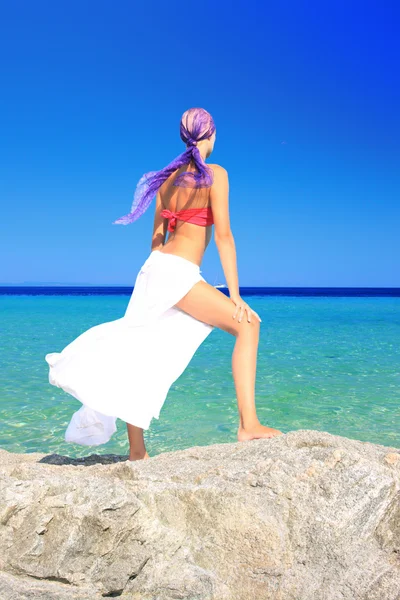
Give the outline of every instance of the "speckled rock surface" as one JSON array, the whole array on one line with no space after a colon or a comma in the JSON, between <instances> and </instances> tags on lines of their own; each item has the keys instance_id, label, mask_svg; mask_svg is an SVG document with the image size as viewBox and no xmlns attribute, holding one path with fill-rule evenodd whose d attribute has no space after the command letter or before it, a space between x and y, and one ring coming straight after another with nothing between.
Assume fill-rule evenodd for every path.
<instances>
[{"instance_id":1,"label":"speckled rock surface","mask_svg":"<svg viewBox=\"0 0 400 600\"><path fill-rule=\"evenodd\" d=\"M145 461L129 462L126 457L92 455L82 460L43 454L12 454L0 449L0 600L93 600L109 597L136 600L265 600L400 600L400 450L311 430L299 430L271 439L198 447L162 454Z\"/></svg>"}]
</instances>

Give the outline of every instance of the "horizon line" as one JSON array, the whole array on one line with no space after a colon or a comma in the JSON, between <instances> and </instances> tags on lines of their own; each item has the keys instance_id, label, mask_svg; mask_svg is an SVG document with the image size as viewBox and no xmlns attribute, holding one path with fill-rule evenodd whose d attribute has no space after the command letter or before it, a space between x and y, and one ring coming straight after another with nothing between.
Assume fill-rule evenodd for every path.
<instances>
[{"instance_id":1,"label":"horizon line","mask_svg":"<svg viewBox=\"0 0 400 600\"><path fill-rule=\"evenodd\" d=\"M374 290L385 289L400 290L400 287L395 285L391 286L364 286L360 285L356 286L345 286L341 285L335 286L299 285L297 286L289 285L240 285L239 288L255 288L278 289L295 289L299 288L304 289L376 289ZM0 287L64 287L122 287L126 288L135 287L130 284L117 284L101 283L97 284L93 283L44 283L40 282L36 283L0 283ZM218 284L219 288L227 289L229 286Z\"/></svg>"}]
</instances>

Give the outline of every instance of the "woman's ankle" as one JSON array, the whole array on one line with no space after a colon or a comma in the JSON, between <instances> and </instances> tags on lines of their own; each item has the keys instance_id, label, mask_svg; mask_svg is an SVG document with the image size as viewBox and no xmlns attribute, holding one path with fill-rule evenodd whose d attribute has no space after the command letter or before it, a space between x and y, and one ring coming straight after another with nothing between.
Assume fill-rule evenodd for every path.
<instances>
[{"instance_id":1,"label":"woman's ankle","mask_svg":"<svg viewBox=\"0 0 400 600\"><path fill-rule=\"evenodd\" d=\"M138 460L142 459L147 455L147 451L145 450L138 451L134 450L136 451L130 451L129 456L129 460Z\"/></svg>"},{"instance_id":2,"label":"woman's ankle","mask_svg":"<svg viewBox=\"0 0 400 600\"><path fill-rule=\"evenodd\" d=\"M240 429L241 429L245 431L250 431L255 428L259 426L261 424L257 417L258 416L256 416L249 418L250 417L244 418L240 417L239 428Z\"/></svg>"}]
</instances>

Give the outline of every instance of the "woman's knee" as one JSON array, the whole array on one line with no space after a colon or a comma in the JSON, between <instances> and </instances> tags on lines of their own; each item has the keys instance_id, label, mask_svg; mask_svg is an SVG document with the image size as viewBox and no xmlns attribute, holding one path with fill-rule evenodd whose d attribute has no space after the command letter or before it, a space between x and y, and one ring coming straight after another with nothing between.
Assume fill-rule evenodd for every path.
<instances>
[{"instance_id":1,"label":"woman's knee","mask_svg":"<svg viewBox=\"0 0 400 600\"><path fill-rule=\"evenodd\" d=\"M248 321L247 314L245 314L240 322L238 322L237 335L242 335L251 336L258 339L259 335L260 327L260 321L255 315L251 315L250 321Z\"/></svg>"}]
</instances>

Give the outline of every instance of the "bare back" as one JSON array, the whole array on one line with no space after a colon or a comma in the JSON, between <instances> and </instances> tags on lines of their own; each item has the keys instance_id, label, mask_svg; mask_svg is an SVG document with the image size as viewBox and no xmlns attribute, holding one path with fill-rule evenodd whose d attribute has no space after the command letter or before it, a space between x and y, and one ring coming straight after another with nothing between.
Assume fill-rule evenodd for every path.
<instances>
[{"instance_id":1,"label":"bare back","mask_svg":"<svg viewBox=\"0 0 400 600\"><path fill-rule=\"evenodd\" d=\"M200 265L205 251L209 243L212 233L212 225L206 226L200 226L196 224L177 219L174 232L168 232L168 237L164 245L159 250L162 252L175 254L183 257L190 261ZM192 161L190 164L184 165L171 174L161 187L160 192L162 207L175 212L192 208L204 208L212 206L210 196L211 188L186 188L172 185L177 176L186 171L196 171ZM217 165L206 164L211 169Z\"/></svg>"}]
</instances>

